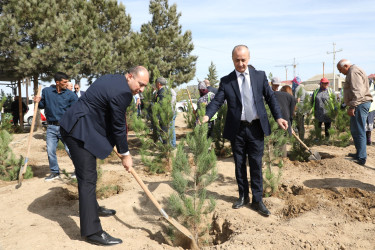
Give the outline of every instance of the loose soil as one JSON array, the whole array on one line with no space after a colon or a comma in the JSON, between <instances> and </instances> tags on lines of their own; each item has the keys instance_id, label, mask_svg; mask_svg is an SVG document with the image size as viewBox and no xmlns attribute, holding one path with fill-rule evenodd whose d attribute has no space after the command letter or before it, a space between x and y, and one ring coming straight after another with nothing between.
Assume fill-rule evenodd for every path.
<instances>
[{"instance_id":1,"label":"loose soil","mask_svg":"<svg viewBox=\"0 0 375 250\"><path fill-rule=\"evenodd\" d=\"M355 151L353 144L345 148L324 145L311 148L324 156L321 161L297 162L286 159L279 191L273 196L263 200L273 215L267 218L261 216L247 207L236 210L230 208L238 195L234 172L233 158L219 158L217 163L219 179L209 187L209 193L217 199L217 206L214 214L210 218L212 225L210 244L203 249L375 249L375 146L368 146L368 160L365 166L358 165L345 155ZM34 133L29 161L34 173L34 178L23 181L21 189L15 189L16 182L0 182L0 249L99 249L100 247L86 243L80 236L77 191L76 186L70 184L71 179L63 174L61 181L45 182L44 177L49 174L49 170L45 142L45 131ZM116 158L112 157L101 163L103 176L100 185L105 189L99 201L100 205L117 210L116 216L101 218L103 228L112 235L123 239L124 243L110 249L179 249L170 245L168 237L168 226L131 175L126 172ZM137 153L139 145L134 134L130 133L129 138L135 169L156 198L168 212L167 200L172 191L170 174L152 175L144 168ZM11 146L16 155L25 154L28 134L14 134ZM59 167L72 174L74 167L64 151L58 153ZM181 112L176 121L177 138L181 139L188 132Z\"/></svg>"}]
</instances>

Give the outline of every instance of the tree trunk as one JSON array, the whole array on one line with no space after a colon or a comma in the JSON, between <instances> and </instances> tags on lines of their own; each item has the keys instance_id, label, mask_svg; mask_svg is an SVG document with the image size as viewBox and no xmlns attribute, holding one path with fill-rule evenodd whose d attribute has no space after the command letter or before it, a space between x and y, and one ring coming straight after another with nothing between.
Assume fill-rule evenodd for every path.
<instances>
[{"instance_id":1,"label":"tree trunk","mask_svg":"<svg viewBox=\"0 0 375 250\"><path fill-rule=\"evenodd\" d=\"M23 131L24 127L23 118L23 107L21 88L21 80L18 80L17 85L18 83L18 95L19 97L18 96L19 111L18 109L19 113L19 121L21 130Z\"/></svg>"},{"instance_id":2,"label":"tree trunk","mask_svg":"<svg viewBox=\"0 0 375 250\"><path fill-rule=\"evenodd\" d=\"M40 111L39 109L38 109L35 122L35 130L41 130L42 126L40 116L41 118ZM37 94L38 90L38 76L37 74L33 76L34 88L34 98Z\"/></svg>"}]
</instances>

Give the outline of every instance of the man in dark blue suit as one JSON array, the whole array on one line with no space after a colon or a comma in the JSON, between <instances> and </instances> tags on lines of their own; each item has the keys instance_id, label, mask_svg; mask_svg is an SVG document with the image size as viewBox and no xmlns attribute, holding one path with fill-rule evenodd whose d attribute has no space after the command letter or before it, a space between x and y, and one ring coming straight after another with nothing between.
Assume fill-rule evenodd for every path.
<instances>
[{"instance_id":1,"label":"man in dark blue suit","mask_svg":"<svg viewBox=\"0 0 375 250\"><path fill-rule=\"evenodd\" d=\"M97 158L104 159L111 153L115 144L119 154L121 155L122 164L128 172L131 170L133 162L128 148L127 137L126 119L125 117L127 108L131 103L135 94L142 92L149 81L149 74L146 68L138 66L129 70L127 74L123 75L105 75L96 80L88 89L85 93L63 116L60 121L61 133L69 148L74 166L78 183L81 234L90 243L102 245L110 245L122 243L121 239L118 239L111 236L102 229L99 216L113 215L116 211L100 208L96 199L96 183L97 179L96 162Z\"/></svg>"},{"instance_id":2,"label":"man in dark blue suit","mask_svg":"<svg viewBox=\"0 0 375 250\"><path fill-rule=\"evenodd\" d=\"M246 159L247 154L250 167L250 173L252 196L252 201L251 208L256 211L265 216L269 216L270 212L265 206L262 200L263 190L262 165L262 160L264 145L264 135L269 135L271 132L264 101L267 103L273 116L281 128L286 130L289 124L282 117L280 109L274 94L269 85L264 71L258 71L248 66L250 55L248 48L244 45L237 45L232 52L232 59L236 70L221 79L219 89L215 97L207 107L205 116L202 122L207 122L218 110L226 99L228 107L223 137L230 140L234 157L236 178L239 191L239 199L233 204L233 208L237 209L249 203L249 183L247 178Z\"/></svg>"}]
</instances>

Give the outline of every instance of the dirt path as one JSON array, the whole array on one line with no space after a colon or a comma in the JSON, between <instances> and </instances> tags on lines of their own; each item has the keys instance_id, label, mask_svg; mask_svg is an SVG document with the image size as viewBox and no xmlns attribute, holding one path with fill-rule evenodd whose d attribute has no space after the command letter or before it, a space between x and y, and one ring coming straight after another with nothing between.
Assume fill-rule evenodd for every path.
<instances>
[{"instance_id":1,"label":"dirt path","mask_svg":"<svg viewBox=\"0 0 375 250\"><path fill-rule=\"evenodd\" d=\"M238 195L234 172L233 158L219 159L217 163L220 178L208 189L217 200L217 204L215 216L216 240L219 244L205 249L375 249L375 146L368 146L368 161L366 166L357 165L345 156L348 152L354 152L354 145L345 148L322 146L313 148L326 156L319 162L302 163L286 160L281 183L281 189L277 196L263 199L273 215L268 218L262 217L247 207L236 210L230 208ZM15 190L16 183L0 182L0 249L94 249L101 248L89 244L81 239L79 229L78 201L71 195L67 177L51 183L43 182L49 171L44 137L44 133L35 133L30 160L35 177L24 181L21 189ZM117 160L102 165L104 178L109 182L117 183L122 188L122 192L107 199L99 200L99 204L117 210L117 216L101 219L103 227L112 235L123 239L124 243L110 249L177 249L168 245L163 235L167 232L167 224L160 220L160 215L132 177L125 172ZM139 163L140 159L136 155L135 160L136 170L160 203L167 208L167 199L172 191L169 175L148 175ZM16 134L11 145L16 155L24 152L28 134ZM69 158L63 153L59 153L59 166L69 172L73 172L73 167ZM181 137L186 131L181 112L176 121L177 134Z\"/></svg>"}]
</instances>

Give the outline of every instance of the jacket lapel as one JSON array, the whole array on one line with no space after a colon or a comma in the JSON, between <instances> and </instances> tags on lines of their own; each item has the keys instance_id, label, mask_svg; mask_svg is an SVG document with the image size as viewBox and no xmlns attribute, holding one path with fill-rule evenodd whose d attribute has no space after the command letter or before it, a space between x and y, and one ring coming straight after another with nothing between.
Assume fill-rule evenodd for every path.
<instances>
[{"instance_id":1,"label":"jacket lapel","mask_svg":"<svg viewBox=\"0 0 375 250\"><path fill-rule=\"evenodd\" d=\"M238 85L237 76L235 71L233 71L230 76L230 78L231 84L237 97L242 104L241 99L241 95L240 90Z\"/></svg>"},{"instance_id":2,"label":"jacket lapel","mask_svg":"<svg viewBox=\"0 0 375 250\"><path fill-rule=\"evenodd\" d=\"M250 83L251 83L250 86L252 88L253 96L257 93L259 93L256 91L258 91L256 82L255 70L249 67Z\"/></svg>"}]
</instances>

